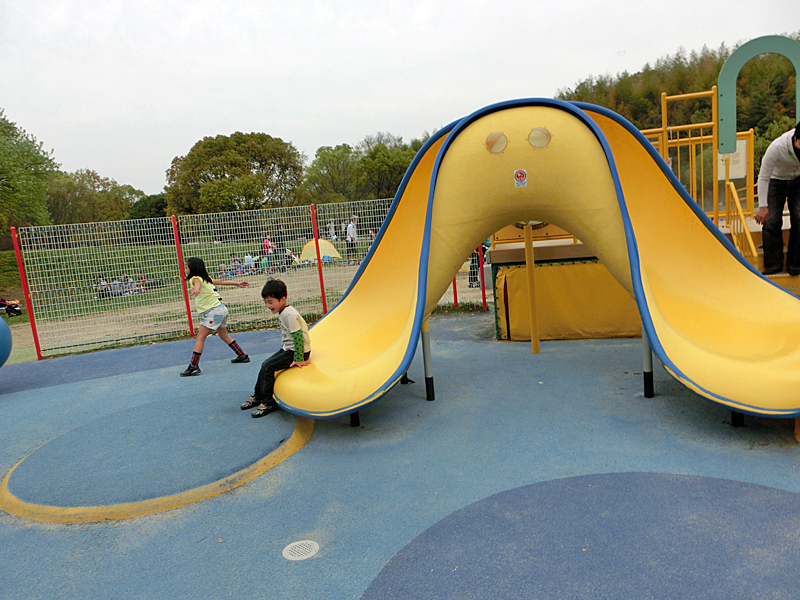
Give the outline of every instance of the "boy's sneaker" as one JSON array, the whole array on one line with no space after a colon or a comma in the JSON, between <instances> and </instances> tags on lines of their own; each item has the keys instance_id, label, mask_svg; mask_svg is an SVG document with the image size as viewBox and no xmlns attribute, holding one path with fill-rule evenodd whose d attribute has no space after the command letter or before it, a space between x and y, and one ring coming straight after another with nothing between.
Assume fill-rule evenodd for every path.
<instances>
[{"instance_id":1,"label":"boy's sneaker","mask_svg":"<svg viewBox=\"0 0 800 600\"><path fill-rule=\"evenodd\" d=\"M245 354L243 355L238 356L230 361L232 362L230 363L249 363L250 361L249 356Z\"/></svg>"},{"instance_id":2,"label":"boy's sneaker","mask_svg":"<svg viewBox=\"0 0 800 600\"><path fill-rule=\"evenodd\" d=\"M276 403L270 405L266 405L265 408L258 408L251 413L252 418L259 418L267 415L275 411L279 408Z\"/></svg>"},{"instance_id":3,"label":"boy's sneaker","mask_svg":"<svg viewBox=\"0 0 800 600\"><path fill-rule=\"evenodd\" d=\"M185 377L197 375L200 375L202 372L199 366L190 366L186 370L180 373L180 377Z\"/></svg>"},{"instance_id":4,"label":"boy's sneaker","mask_svg":"<svg viewBox=\"0 0 800 600\"><path fill-rule=\"evenodd\" d=\"M253 398L251 398L246 401L240 405L241 410L247 410L256 407L258 407L261 403L260 401Z\"/></svg>"}]
</instances>

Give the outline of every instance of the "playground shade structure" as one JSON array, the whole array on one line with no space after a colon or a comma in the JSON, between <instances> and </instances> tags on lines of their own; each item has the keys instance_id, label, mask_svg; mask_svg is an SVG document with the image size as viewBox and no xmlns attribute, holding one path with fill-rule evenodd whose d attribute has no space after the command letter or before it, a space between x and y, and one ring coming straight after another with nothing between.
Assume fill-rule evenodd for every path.
<instances>
[{"instance_id":1,"label":"playground shade structure","mask_svg":"<svg viewBox=\"0 0 800 600\"><path fill-rule=\"evenodd\" d=\"M633 126L617 114L595 106L544 99L522 99L489 106L443 128L420 150L409 168L388 215L370 251L340 303L311 329L311 366L283 371L276 383L276 399L287 411L316 419L353 413L376 400L398 382L413 359L422 325L472 249L494 231L517 221L543 221L557 225L578 237L635 299L654 353L671 375L705 398L735 410L760 415L791 417L800 415L800 300L766 279L746 262L691 199L649 142Z\"/></svg>"},{"instance_id":2,"label":"playground shade structure","mask_svg":"<svg viewBox=\"0 0 800 600\"><path fill-rule=\"evenodd\" d=\"M342 257L331 242L322 238L318 239L320 255L324 261L326 256L336 260ZM304 245L299 258L300 261L317 260L317 256L315 240L311 240Z\"/></svg>"}]
</instances>

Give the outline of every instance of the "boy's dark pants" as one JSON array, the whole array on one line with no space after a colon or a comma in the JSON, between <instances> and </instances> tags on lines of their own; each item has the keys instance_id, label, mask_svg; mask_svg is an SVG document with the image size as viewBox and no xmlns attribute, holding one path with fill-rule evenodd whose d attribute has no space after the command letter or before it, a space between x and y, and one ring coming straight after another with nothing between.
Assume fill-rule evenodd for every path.
<instances>
[{"instance_id":1,"label":"boy's dark pants","mask_svg":"<svg viewBox=\"0 0 800 600\"><path fill-rule=\"evenodd\" d=\"M276 372L287 369L292 363L294 359L294 351L281 349L267 359L262 363L253 394L254 398L263 404L268 406L274 404L273 393ZM306 352L304 356L305 361L310 356L310 352Z\"/></svg>"}]
</instances>

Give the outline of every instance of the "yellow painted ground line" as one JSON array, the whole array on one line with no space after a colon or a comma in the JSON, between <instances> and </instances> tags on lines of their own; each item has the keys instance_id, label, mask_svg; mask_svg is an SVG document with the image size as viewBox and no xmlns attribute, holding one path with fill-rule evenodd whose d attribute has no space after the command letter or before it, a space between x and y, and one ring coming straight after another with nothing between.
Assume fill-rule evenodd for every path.
<instances>
[{"instance_id":1,"label":"yellow painted ground line","mask_svg":"<svg viewBox=\"0 0 800 600\"><path fill-rule=\"evenodd\" d=\"M293 434L284 444L262 459L245 469L218 481L190 490L167 496L136 502L103 506L77 507L58 507L28 503L13 496L8 489L8 480L21 461L13 467L0 483L0 509L10 514L38 521L67 523L96 522L134 518L174 509L207 499L232 490L260 476L293 454L305 445L313 433L314 423L312 419L300 417L297 421Z\"/></svg>"}]
</instances>

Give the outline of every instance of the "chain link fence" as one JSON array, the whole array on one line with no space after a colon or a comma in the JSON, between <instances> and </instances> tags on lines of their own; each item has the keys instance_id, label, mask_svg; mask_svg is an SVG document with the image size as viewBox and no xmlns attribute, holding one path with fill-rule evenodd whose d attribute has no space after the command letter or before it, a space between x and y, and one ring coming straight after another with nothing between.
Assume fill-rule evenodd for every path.
<instances>
[{"instance_id":1,"label":"chain link fence","mask_svg":"<svg viewBox=\"0 0 800 600\"><path fill-rule=\"evenodd\" d=\"M289 290L289 300L311 324L340 300L370 248L390 208L391 199L334 204L308 206L124 221L23 228L16 233L30 297L31 323L40 354L44 357L187 337L200 321L185 293L182 266L189 257L202 258L212 279L248 280L250 287L218 286L229 312L229 331L237 331L277 327L277 319L265 309L259 292L267 278L283 278ZM456 277L457 301L481 303L481 288L475 285L477 272L469 259ZM452 286L439 303L454 303ZM315 242L315 216L319 238Z\"/></svg>"}]
</instances>

